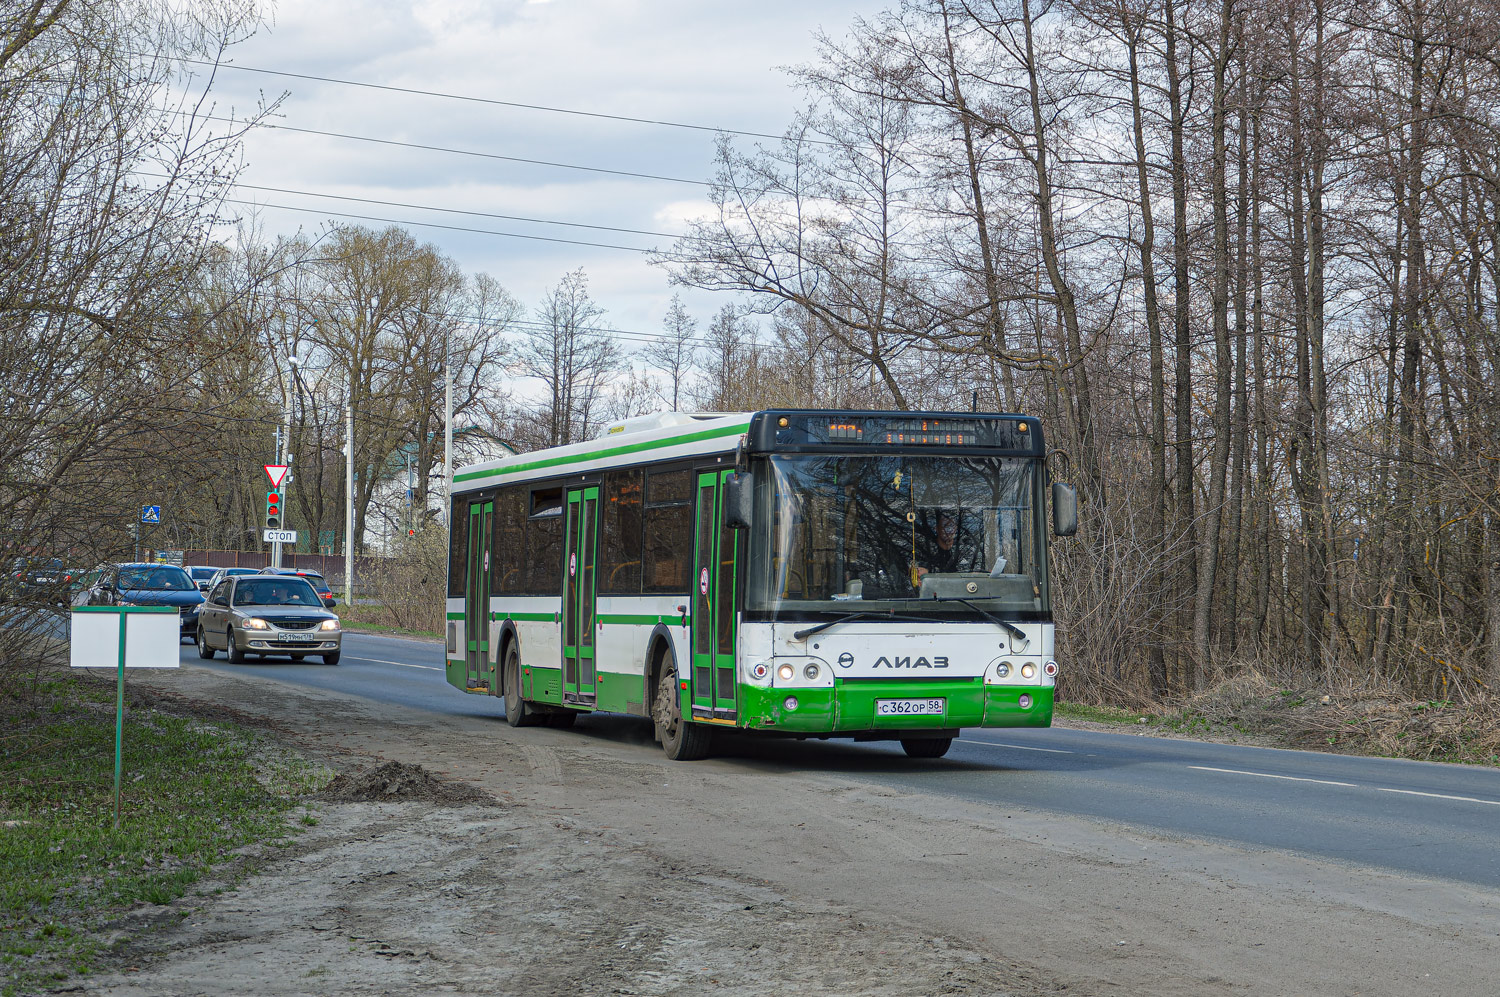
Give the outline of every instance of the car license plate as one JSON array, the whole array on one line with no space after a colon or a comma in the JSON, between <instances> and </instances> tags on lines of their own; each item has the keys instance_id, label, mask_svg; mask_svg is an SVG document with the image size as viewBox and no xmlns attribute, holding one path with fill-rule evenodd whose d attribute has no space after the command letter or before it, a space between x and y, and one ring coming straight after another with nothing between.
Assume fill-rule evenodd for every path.
<instances>
[{"instance_id":1,"label":"car license plate","mask_svg":"<svg viewBox=\"0 0 1500 997\"><path fill-rule=\"evenodd\" d=\"M884 699L876 700L876 716L942 716L945 712L945 698L927 698L925 699Z\"/></svg>"},{"instance_id":2,"label":"car license plate","mask_svg":"<svg viewBox=\"0 0 1500 997\"><path fill-rule=\"evenodd\" d=\"M314 633L284 633L279 636L280 640L295 642L314 642L321 639Z\"/></svg>"}]
</instances>

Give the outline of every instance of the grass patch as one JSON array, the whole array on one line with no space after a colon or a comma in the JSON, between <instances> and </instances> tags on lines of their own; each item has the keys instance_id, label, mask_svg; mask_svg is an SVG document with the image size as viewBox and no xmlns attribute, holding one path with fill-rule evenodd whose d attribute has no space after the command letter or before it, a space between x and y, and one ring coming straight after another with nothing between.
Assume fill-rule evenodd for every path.
<instances>
[{"instance_id":1,"label":"grass patch","mask_svg":"<svg viewBox=\"0 0 1500 997\"><path fill-rule=\"evenodd\" d=\"M1414 700L1397 686L1366 681L1291 687L1277 684L1254 670L1247 670L1192 695L1178 698L1140 714L1113 707L1061 702L1055 705L1056 716L1234 743L1247 736L1278 746L1333 752L1495 766L1500 765L1500 695L1472 695L1464 700Z\"/></svg>"},{"instance_id":2,"label":"grass patch","mask_svg":"<svg viewBox=\"0 0 1500 997\"><path fill-rule=\"evenodd\" d=\"M1059 701L1054 703L1054 713L1062 717L1077 720L1132 725L1140 725L1143 717L1148 724L1154 722L1151 717L1117 708Z\"/></svg>"},{"instance_id":3,"label":"grass patch","mask_svg":"<svg viewBox=\"0 0 1500 997\"><path fill-rule=\"evenodd\" d=\"M209 723L148 706L127 706L120 827L114 828L115 683L69 675L45 682L27 703L0 702L0 984L5 997L56 985L70 976L92 972L104 960L110 919L140 905L169 903L190 892L214 867L223 867L243 845L285 839L294 827L288 816L299 795L318 789L332 775L297 758L274 751L253 732L224 722Z\"/></svg>"}]
</instances>

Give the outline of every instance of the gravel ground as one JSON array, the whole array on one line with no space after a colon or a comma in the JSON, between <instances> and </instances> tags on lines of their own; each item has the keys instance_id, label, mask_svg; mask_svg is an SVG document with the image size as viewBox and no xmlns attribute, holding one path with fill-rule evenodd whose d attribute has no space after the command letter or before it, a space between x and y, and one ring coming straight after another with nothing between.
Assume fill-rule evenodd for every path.
<instances>
[{"instance_id":1,"label":"gravel ground","mask_svg":"<svg viewBox=\"0 0 1500 997\"><path fill-rule=\"evenodd\" d=\"M119 995L594 994L1030 995L1493 994L1500 963L1494 893L1022 810L977 805L935 794L896 791L868 779L868 756L840 771L838 748L825 749L816 772L789 765L797 750L682 765L665 760L639 719L587 717L575 730L511 729L489 717L443 716L189 666L140 681L258 719L311 758L345 774L312 808L319 821L236 890L137 912L118 927L125 944L117 970L67 986L71 992Z\"/></svg>"}]
</instances>

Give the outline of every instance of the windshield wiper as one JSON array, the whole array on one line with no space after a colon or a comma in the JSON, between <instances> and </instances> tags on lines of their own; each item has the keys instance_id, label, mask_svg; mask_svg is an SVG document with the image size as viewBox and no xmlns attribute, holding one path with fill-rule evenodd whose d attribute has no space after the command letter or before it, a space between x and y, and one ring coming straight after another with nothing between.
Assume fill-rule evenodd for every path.
<instances>
[{"instance_id":1,"label":"windshield wiper","mask_svg":"<svg viewBox=\"0 0 1500 997\"><path fill-rule=\"evenodd\" d=\"M833 620L824 622L796 631L792 635L792 640L803 641L808 637L837 625L857 619L875 617L891 620L922 621L923 617L904 615L899 615L889 612L867 610L855 612Z\"/></svg>"},{"instance_id":2,"label":"windshield wiper","mask_svg":"<svg viewBox=\"0 0 1500 997\"><path fill-rule=\"evenodd\" d=\"M936 601L957 601L966 605L985 618L1008 632L1015 638L1025 641L1029 644L1030 639L1024 631L1012 624L986 611L967 598L959 597L940 598Z\"/></svg>"}]
</instances>

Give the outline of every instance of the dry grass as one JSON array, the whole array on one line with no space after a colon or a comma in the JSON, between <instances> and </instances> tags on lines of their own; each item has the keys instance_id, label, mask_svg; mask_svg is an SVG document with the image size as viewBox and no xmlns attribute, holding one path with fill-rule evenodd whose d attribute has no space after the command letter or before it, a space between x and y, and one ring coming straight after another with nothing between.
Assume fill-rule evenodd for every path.
<instances>
[{"instance_id":1,"label":"dry grass","mask_svg":"<svg viewBox=\"0 0 1500 997\"><path fill-rule=\"evenodd\" d=\"M1171 727L1196 729L1206 733L1225 731L1269 736L1290 747L1346 753L1500 765L1500 698L1486 694L1470 696L1462 702L1414 699L1394 685L1349 681L1290 688L1252 669L1242 672L1157 714L1156 721Z\"/></svg>"}]
</instances>

